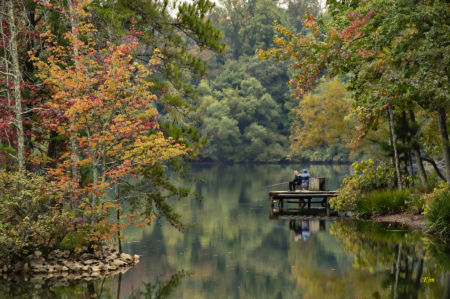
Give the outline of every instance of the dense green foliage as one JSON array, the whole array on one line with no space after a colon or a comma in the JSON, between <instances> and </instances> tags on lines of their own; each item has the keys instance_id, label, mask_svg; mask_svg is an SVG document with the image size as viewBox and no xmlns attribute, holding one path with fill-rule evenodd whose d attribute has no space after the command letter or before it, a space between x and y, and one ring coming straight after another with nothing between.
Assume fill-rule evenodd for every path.
<instances>
[{"instance_id":1,"label":"dense green foliage","mask_svg":"<svg viewBox=\"0 0 450 299\"><path fill-rule=\"evenodd\" d=\"M360 201L362 196L366 193L373 191L377 191L393 187L396 183L395 168L386 165L382 166L376 166L374 159L369 159L368 161L356 162L352 164L356 172L351 176L345 178L341 188L337 190L339 192L337 197L330 199L331 206L338 210L346 210L355 208L356 204Z\"/></svg>"},{"instance_id":2,"label":"dense green foliage","mask_svg":"<svg viewBox=\"0 0 450 299\"><path fill-rule=\"evenodd\" d=\"M231 61L216 79L213 86L209 86L208 82L204 80L200 83L198 89L201 94L201 114L203 118L202 130L203 136L209 139L209 144L200 153L202 157L223 161L253 161L276 162L286 157L286 149L288 145L288 140L285 136L281 135L279 126L282 122L282 109L256 78L248 76L244 70L243 66ZM237 76L241 80L236 80Z\"/></svg>"},{"instance_id":3,"label":"dense green foliage","mask_svg":"<svg viewBox=\"0 0 450 299\"><path fill-rule=\"evenodd\" d=\"M303 161L333 161L334 156L339 156L334 161L348 161L348 155L339 155L340 146L334 147L331 154L322 154L328 150L326 145L320 148L290 155L291 151L289 138L295 116L293 109L299 106L299 100L289 96L292 91L286 84L291 76L287 62L277 64L272 61L261 61L253 55L259 49L266 49L274 45L273 39L274 33L272 22L276 21L303 34L309 34L310 30L302 25L307 10L317 16L321 14L318 1L287 1L280 5L275 2L266 0L250 1L224 0L210 15L211 20L224 34L224 41L228 46L222 55L204 54L202 58L210 62L210 77L199 82L197 90L201 96L199 104L202 118L198 120L200 133L210 141L199 153L199 158L203 161L246 162L277 162L290 160Z\"/></svg>"},{"instance_id":4,"label":"dense green foliage","mask_svg":"<svg viewBox=\"0 0 450 299\"><path fill-rule=\"evenodd\" d=\"M73 226L76 221L76 213L66 207L71 203L68 201L63 201L65 190L59 187L54 183L50 183L46 182L44 177L33 174L22 175L18 173L12 175L2 170L0 173L0 260L7 262L32 253L36 250L40 250L47 254L51 249L56 249L67 233L73 229ZM85 221L78 221L81 227Z\"/></svg>"}]
</instances>

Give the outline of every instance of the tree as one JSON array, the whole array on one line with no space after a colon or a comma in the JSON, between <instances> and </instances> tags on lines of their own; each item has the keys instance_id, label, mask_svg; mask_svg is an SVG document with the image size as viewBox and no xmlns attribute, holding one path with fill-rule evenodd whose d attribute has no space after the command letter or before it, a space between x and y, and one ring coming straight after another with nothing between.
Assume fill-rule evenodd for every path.
<instances>
[{"instance_id":1,"label":"tree","mask_svg":"<svg viewBox=\"0 0 450 299\"><path fill-rule=\"evenodd\" d=\"M272 25L274 21L281 22L284 18L282 9L278 7L276 2L268 0L249 1L237 0L222 0L218 9L213 14L218 16L214 21L217 27L224 31L226 43L230 46L233 58L237 60L244 55L253 56L256 50L261 48L265 49L273 45L272 38L274 33Z\"/></svg>"},{"instance_id":2,"label":"tree","mask_svg":"<svg viewBox=\"0 0 450 299\"><path fill-rule=\"evenodd\" d=\"M296 116L293 126L293 131L291 137L291 147L301 150L312 149L325 145L331 145L335 143L347 143L351 140L352 130L349 123L344 120L346 116L350 113L350 97L343 84L338 78L328 81L324 81L319 85L320 89L318 94L309 93L304 96L296 109Z\"/></svg>"},{"instance_id":3,"label":"tree","mask_svg":"<svg viewBox=\"0 0 450 299\"><path fill-rule=\"evenodd\" d=\"M131 29L141 33L137 36L142 50L134 58L144 63L148 63L152 58L160 61L153 66L158 70L158 75L152 77L153 84L152 91L158 97L156 103L159 107L160 112L172 120L177 120L193 111L197 97L191 81L207 74L207 64L191 52L192 48L220 53L224 50L225 46L221 41L223 37L221 32L213 26L212 21L207 18L207 14L215 7L214 3L207 0L198 0L191 3L185 2L178 5L169 5L168 1L159 2L140 0L120 0L104 2L92 3L92 22L98 31L96 42L101 46L107 41L118 44L121 40ZM170 13L174 9L174 16Z\"/></svg>"},{"instance_id":4,"label":"tree","mask_svg":"<svg viewBox=\"0 0 450 299\"><path fill-rule=\"evenodd\" d=\"M23 30L22 25L25 21L17 18L19 8L17 7L20 3L14 4L12 0L8 0L2 4L2 18L0 21L2 26L1 30L3 42L2 47L4 56L2 60L2 74L6 76L6 80L2 80L6 86L6 96L7 100L6 107L2 107L6 114L9 114L8 110L13 110L15 115L14 119L4 119L5 123L5 129L12 124L15 126L16 134L17 153L14 157L17 161L19 171L25 175L26 168L25 145L25 136L23 120L22 98L21 89L23 88L22 79L22 74L19 68L18 37L21 30ZM3 26L8 26L9 30L7 31ZM9 89L13 89L11 93ZM7 133L5 137L9 137Z\"/></svg>"},{"instance_id":5,"label":"tree","mask_svg":"<svg viewBox=\"0 0 450 299\"><path fill-rule=\"evenodd\" d=\"M215 88L211 89L206 80L200 82L198 90L202 94L200 110L204 118L201 129L202 135L210 140L209 144L200 151L200 158L224 161L255 161L274 162L286 159L288 139L279 133L282 122L280 105L276 103L257 79L248 76L238 64L233 62L213 81ZM240 81L236 78L246 78Z\"/></svg>"},{"instance_id":6,"label":"tree","mask_svg":"<svg viewBox=\"0 0 450 299\"><path fill-rule=\"evenodd\" d=\"M305 24L314 30L314 34L308 38L296 35L277 24L276 29L287 38L274 38L279 47L260 53L260 57L264 59L273 56L277 59L297 59L292 66L296 74L291 82L300 95L315 85L320 74L325 73L329 76L349 74L348 88L355 93L353 109L361 124L357 127L361 140L369 130L375 130L382 121L387 109L391 119L396 109L402 111L412 100L428 112L429 119L435 117L434 113L440 116L440 141L443 145L443 156L448 166L447 135L445 128L447 93L448 84L444 82L448 71L444 63L448 58L448 54L439 50L429 52L429 44L438 49L447 47L449 43L449 35L442 25L447 23L448 19L443 19L448 10L448 6L440 1L429 3L390 0L388 1L342 2L331 1L327 3L332 14L332 18L322 26L317 23L312 15L307 16ZM399 158L397 154L395 161L401 187ZM391 125L392 139L396 137ZM398 146L394 141L393 146Z\"/></svg>"},{"instance_id":7,"label":"tree","mask_svg":"<svg viewBox=\"0 0 450 299\"><path fill-rule=\"evenodd\" d=\"M187 151L184 144L175 141L170 137L166 138L159 128L157 109L153 107L156 97L151 91L153 84L151 80L153 66L159 62L154 58L146 65L139 64L133 59L139 52L139 46L136 37L130 33L119 46L109 45L105 48L98 48L92 39L92 26L79 19L73 34L67 31L66 36L70 46L50 46L45 50L46 60L35 58L36 65L41 72L39 76L52 93L52 97L46 108L56 112L57 118L53 128L61 136L70 136L72 132L76 132L76 142L82 155L78 165L93 171L92 185L75 192L75 196L79 196L86 201L78 205L82 209L87 200L91 200L92 212L98 210L101 202L101 209L107 209L111 205L104 205L109 188L116 188L117 197L115 209L120 209L119 186L129 181L131 177L145 176L149 168L165 169L160 167L154 167L175 158L186 155ZM75 162L71 159L65 159L71 152L62 157L64 162L51 172L54 178L63 182L70 179L65 172ZM43 35L51 45L55 37L48 32ZM154 216L149 214L147 218L140 218L145 223L149 223ZM99 215L95 214L90 218L93 227ZM76 7L81 11L89 8L83 5ZM116 231L120 234L120 226L118 221ZM75 177L70 180L78 185ZM161 202L159 208L167 208ZM130 218L136 214L124 215ZM163 211L170 215L170 211ZM116 213L119 221L119 212ZM105 213L100 211L100 216Z\"/></svg>"},{"instance_id":8,"label":"tree","mask_svg":"<svg viewBox=\"0 0 450 299\"><path fill-rule=\"evenodd\" d=\"M321 13L320 10L320 4L318 1L310 0L285 0L281 3L286 6L286 15L287 19L286 22L291 27L295 28L297 32L302 32L303 28L304 30L303 22L307 13L312 15L317 18L319 18Z\"/></svg>"}]
</instances>

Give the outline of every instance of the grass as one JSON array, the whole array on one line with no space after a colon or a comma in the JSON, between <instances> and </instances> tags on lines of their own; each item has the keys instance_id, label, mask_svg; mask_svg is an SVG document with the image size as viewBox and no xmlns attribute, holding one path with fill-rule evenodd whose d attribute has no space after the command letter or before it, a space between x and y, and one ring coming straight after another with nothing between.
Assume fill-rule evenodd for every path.
<instances>
[{"instance_id":1,"label":"grass","mask_svg":"<svg viewBox=\"0 0 450 299\"><path fill-rule=\"evenodd\" d=\"M428 227L430 231L437 231L444 240L450 239L450 193L446 192L435 197L435 199L430 202L426 210L426 217L430 224Z\"/></svg>"},{"instance_id":2,"label":"grass","mask_svg":"<svg viewBox=\"0 0 450 299\"><path fill-rule=\"evenodd\" d=\"M356 208L357 212L361 215L368 215L383 214L395 212L401 212L406 210L408 206L408 202L410 201L410 190L383 190L381 191L375 191L365 194L358 203Z\"/></svg>"}]
</instances>

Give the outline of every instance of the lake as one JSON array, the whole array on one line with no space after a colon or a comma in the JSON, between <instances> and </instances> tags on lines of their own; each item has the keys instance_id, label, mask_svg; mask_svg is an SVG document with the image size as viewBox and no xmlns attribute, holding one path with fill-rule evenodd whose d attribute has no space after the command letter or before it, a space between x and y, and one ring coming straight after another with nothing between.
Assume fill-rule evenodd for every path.
<instances>
[{"instance_id":1,"label":"lake","mask_svg":"<svg viewBox=\"0 0 450 299\"><path fill-rule=\"evenodd\" d=\"M194 164L191 169L207 182L179 183L195 188L203 198L200 202L194 198L174 203L175 210L182 214L184 222L193 224L193 228L184 234L174 229L163 221L154 221L151 226L144 228L128 227L124 233L126 239L122 249L127 253L141 255L140 263L123 274L97 281L74 284L67 282L52 286L38 285L31 280L9 281L4 279L0 287L0 298L187 298L272 298L443 298L450 299L450 256L448 248L418 233L414 233L403 227L348 220L324 221L270 220L269 190L287 190L288 184L267 188L262 187L292 179L294 170L308 169L312 176L326 177L326 189L336 190L350 170L350 165L204 165Z\"/></svg>"}]
</instances>

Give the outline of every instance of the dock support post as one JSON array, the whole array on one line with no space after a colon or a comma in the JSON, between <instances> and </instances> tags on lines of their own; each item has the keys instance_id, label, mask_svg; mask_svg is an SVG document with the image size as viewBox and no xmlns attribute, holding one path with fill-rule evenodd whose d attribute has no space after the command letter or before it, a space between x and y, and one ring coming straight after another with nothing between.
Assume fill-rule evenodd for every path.
<instances>
[{"instance_id":1,"label":"dock support post","mask_svg":"<svg viewBox=\"0 0 450 299\"><path fill-rule=\"evenodd\" d=\"M329 197L327 197L326 200L326 207L327 217L331 216L330 215L330 210Z\"/></svg>"},{"instance_id":2,"label":"dock support post","mask_svg":"<svg viewBox=\"0 0 450 299\"><path fill-rule=\"evenodd\" d=\"M273 208L274 206L274 201L273 203L274 199L273 196L270 196L270 207Z\"/></svg>"}]
</instances>

